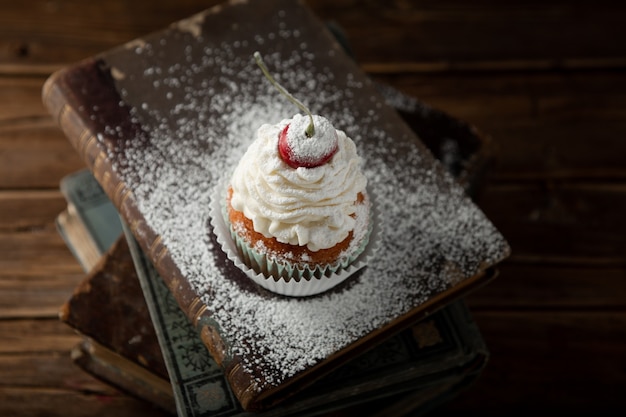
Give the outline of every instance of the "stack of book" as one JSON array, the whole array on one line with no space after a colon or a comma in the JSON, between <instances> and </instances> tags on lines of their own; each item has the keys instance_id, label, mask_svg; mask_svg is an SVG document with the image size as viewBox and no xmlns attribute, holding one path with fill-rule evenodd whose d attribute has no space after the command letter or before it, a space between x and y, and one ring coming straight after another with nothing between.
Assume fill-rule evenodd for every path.
<instances>
[{"instance_id":1,"label":"stack of book","mask_svg":"<svg viewBox=\"0 0 626 417\"><path fill-rule=\"evenodd\" d=\"M350 71L350 85L358 85L366 99L354 98L354 107L377 105L370 97L382 97L391 113L379 109L381 120L370 118L399 139L397 151L402 152L407 143L420 147L420 161L432 176L431 159L444 187L441 192L456 195L456 188L474 196L490 158L488 141L472 127L419 101L367 80L319 21L301 4L283 0L275 0L263 3L234 3L207 11L149 36L55 74L44 87L44 101L90 168L64 178L60 186L69 206L57 219L57 228L88 274L61 310L60 318L85 337L72 353L74 361L88 372L126 392L180 416L236 416L254 413L268 416L345 415L419 415L446 400L473 381L483 369L489 355L478 330L460 296L496 275L493 265L509 253L505 243L495 231L488 234L489 258L480 260L480 269L471 276L462 278L446 264L435 274L457 274L448 286L429 290L411 309L343 347L278 385L254 384L265 363L250 371L241 366L248 358L238 356L228 349L233 343L213 319L214 310L206 301L207 293L199 295L162 242L161 231L152 229L146 220L147 209L137 203L135 192L128 185L142 178L123 177L131 161L120 157L129 140L148 146L152 127L139 121L157 99L155 91L143 89L140 82L146 76L153 87L182 81L171 74L187 64L191 70L207 64L202 77L213 76L222 81L236 74L192 54L199 44L203 53L232 43L242 55L248 55L247 46L233 38L233 34L257 40L283 36L281 47L296 50L304 45L318 52L328 80L341 71ZM262 305L273 307L279 298L235 280L235 290L257 298ZM170 113L171 120L159 120L159 127L176 128L188 116L189 108ZM222 270L233 272L226 259L215 256ZM443 167L459 180L456 185L449 185ZM157 74L166 64L171 65L169 74ZM186 73L185 82L194 83L191 71ZM258 25L259 17L275 26ZM471 200L460 202L472 212ZM208 88L200 78L195 88ZM138 114L125 100L138 104ZM337 112L329 102L327 113ZM230 56L233 67L241 62ZM180 58L189 51L187 62ZM350 286L336 291L351 291ZM414 133L423 141L415 142Z\"/></svg>"},{"instance_id":2,"label":"stack of book","mask_svg":"<svg viewBox=\"0 0 626 417\"><path fill-rule=\"evenodd\" d=\"M172 413L176 413L176 401L180 402L187 416L218 415L244 415L243 411L233 398L219 368L204 347L199 336L177 304L163 282L137 247L132 236L128 236L135 251L135 264L118 212L90 171L82 170L63 178L60 188L67 201L67 208L57 218L57 228L71 251L88 274L61 310L60 318L85 337L72 351L73 361L88 373L126 392ZM378 415L416 415L450 398L478 377L488 358L488 351L463 301L457 301L345 365L268 415L322 415L334 410L354 411L354 407L364 407ZM390 104L394 104L405 120L417 129L431 129L442 136L429 136L429 146L463 182L468 192L473 194L479 187L480 179L489 160L488 143L470 127L417 101L385 87L384 92ZM209 403L197 401L192 397L194 384L212 380L220 381L219 388ZM168 370L175 374L179 385L173 389Z\"/></svg>"}]
</instances>

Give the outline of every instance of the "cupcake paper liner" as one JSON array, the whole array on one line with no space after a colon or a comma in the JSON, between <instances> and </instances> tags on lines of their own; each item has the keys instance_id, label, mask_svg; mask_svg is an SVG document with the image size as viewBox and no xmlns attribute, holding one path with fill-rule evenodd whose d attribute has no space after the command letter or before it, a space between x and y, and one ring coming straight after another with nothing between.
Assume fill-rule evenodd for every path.
<instances>
[{"instance_id":1,"label":"cupcake paper liner","mask_svg":"<svg viewBox=\"0 0 626 417\"><path fill-rule=\"evenodd\" d=\"M323 266L315 268L306 267L302 269L288 263L274 261L264 254L257 251L245 242L233 231L227 216L226 201L226 184L220 184L213 192L210 207L210 220L218 242L229 259L251 279L259 285L268 290L282 295L298 297L320 294L336 286L367 265L367 262L376 251L380 228L379 221L379 215L374 196L368 188L368 195L370 202L370 226L369 237L364 238L361 247L354 251L352 256L346 257L336 264Z\"/></svg>"}]
</instances>

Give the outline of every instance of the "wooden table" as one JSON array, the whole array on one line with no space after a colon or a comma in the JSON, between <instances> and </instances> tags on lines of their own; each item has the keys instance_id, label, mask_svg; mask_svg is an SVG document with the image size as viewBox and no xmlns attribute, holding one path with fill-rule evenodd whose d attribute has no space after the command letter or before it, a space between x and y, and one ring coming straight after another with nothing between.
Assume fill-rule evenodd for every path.
<instances>
[{"instance_id":1,"label":"wooden table","mask_svg":"<svg viewBox=\"0 0 626 417\"><path fill-rule=\"evenodd\" d=\"M544 415L557 412L588 414L626 413L626 28L626 7L611 6L613 2L520 1L506 7L496 1L370 1L366 2L309 0L309 4L322 18L335 21L345 29L361 67L373 76L477 126L492 136L498 160L478 202L511 243L514 255L502 265L500 278L469 297L468 303L493 355L479 382L437 412L442 415ZM80 0L3 1L0 7L0 416L132 416L156 412L150 406L124 395L91 378L72 365L68 352L80 338L57 320L57 311L84 275L56 232L53 219L66 205L58 189L59 178L84 166L42 105L39 94L45 78L55 69L155 30L211 5L210 0L111 0L92 3Z\"/></svg>"}]
</instances>

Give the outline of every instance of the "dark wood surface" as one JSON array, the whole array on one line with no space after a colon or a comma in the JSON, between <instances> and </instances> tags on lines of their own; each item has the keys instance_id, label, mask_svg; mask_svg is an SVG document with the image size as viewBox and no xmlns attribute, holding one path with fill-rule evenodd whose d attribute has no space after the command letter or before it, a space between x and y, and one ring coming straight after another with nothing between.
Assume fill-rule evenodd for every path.
<instances>
[{"instance_id":1,"label":"dark wood surface","mask_svg":"<svg viewBox=\"0 0 626 417\"><path fill-rule=\"evenodd\" d=\"M502 265L500 278L468 297L468 302L492 354L489 365L475 385L433 413L446 416L563 415L626 415L626 116L626 7L607 1L492 1L392 1L308 0L320 17L338 23L345 31L364 70L375 77L475 125L492 137L497 159L478 202L510 242L514 255ZM58 310L84 275L56 232L53 219L66 205L57 187L61 177L84 166L40 102L41 86L51 71L160 28L207 7L217 1L35 0L0 4L0 416L129 416L157 414L150 406L122 394L87 376L71 363L68 351L80 338L57 319Z\"/></svg>"}]
</instances>

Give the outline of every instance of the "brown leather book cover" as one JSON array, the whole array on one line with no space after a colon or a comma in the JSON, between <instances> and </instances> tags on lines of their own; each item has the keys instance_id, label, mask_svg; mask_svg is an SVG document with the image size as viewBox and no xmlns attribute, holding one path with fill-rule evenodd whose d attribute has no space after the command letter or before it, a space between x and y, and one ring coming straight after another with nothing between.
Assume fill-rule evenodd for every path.
<instances>
[{"instance_id":1,"label":"brown leather book cover","mask_svg":"<svg viewBox=\"0 0 626 417\"><path fill-rule=\"evenodd\" d=\"M76 288L72 296L62 307L59 315L61 320L77 330L83 335L95 340L102 345L148 369L163 379L169 379L156 338L155 330L150 321L148 311L141 289L138 284L136 272L126 239L122 236L114 244L87 276Z\"/></svg>"},{"instance_id":2,"label":"brown leather book cover","mask_svg":"<svg viewBox=\"0 0 626 417\"><path fill-rule=\"evenodd\" d=\"M54 74L45 85L42 98L132 230L143 251L150 258L185 313L197 328L213 357L223 367L235 395L245 409L261 409L281 401L363 351L494 277L491 267L508 255L509 249L504 239L384 99L321 23L302 3L285 0L258 2L232 2L211 9ZM216 186L226 180L261 123L275 123L296 113L261 76L251 57L258 49L286 88L353 138L364 161L364 171L382 214L377 252L368 265L344 285L320 296L296 299L278 296L258 288L223 255L211 228L208 209Z\"/></svg>"},{"instance_id":3,"label":"brown leather book cover","mask_svg":"<svg viewBox=\"0 0 626 417\"><path fill-rule=\"evenodd\" d=\"M168 374L138 279L126 239L122 235L93 267L82 282L77 286L71 298L61 307L59 318L86 338L72 350L72 358L75 363L89 373L121 390L146 400L169 412L175 412L174 400ZM76 228L85 227L77 224ZM77 252L81 248L74 248Z\"/></svg>"}]
</instances>

